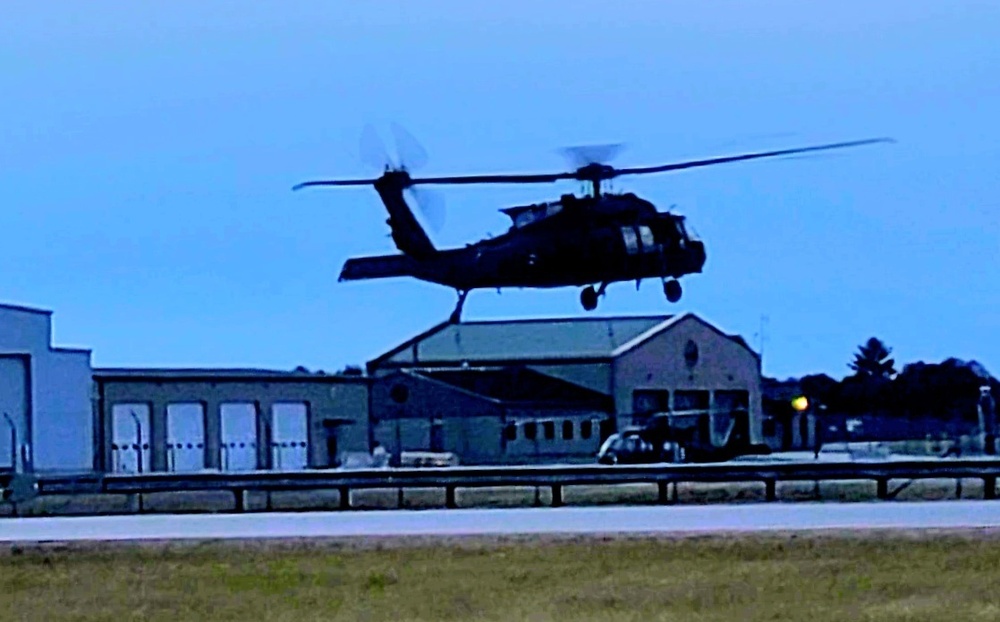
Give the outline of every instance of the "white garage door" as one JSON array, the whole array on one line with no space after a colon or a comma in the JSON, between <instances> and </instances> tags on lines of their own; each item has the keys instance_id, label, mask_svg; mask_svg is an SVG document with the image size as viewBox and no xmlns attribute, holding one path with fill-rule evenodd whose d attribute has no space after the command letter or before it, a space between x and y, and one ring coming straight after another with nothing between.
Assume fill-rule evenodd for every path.
<instances>
[{"instance_id":1,"label":"white garage door","mask_svg":"<svg viewBox=\"0 0 1000 622\"><path fill-rule=\"evenodd\" d=\"M307 409L305 404L275 404L272 408L272 452L273 468L277 470L299 470L307 468Z\"/></svg>"},{"instance_id":2,"label":"white garage door","mask_svg":"<svg viewBox=\"0 0 1000 622\"><path fill-rule=\"evenodd\" d=\"M149 406L145 404L121 404L112 406L112 471L118 473L150 472L150 413Z\"/></svg>"},{"instance_id":3,"label":"white garage door","mask_svg":"<svg viewBox=\"0 0 1000 622\"><path fill-rule=\"evenodd\" d=\"M221 425L221 452L222 470L229 471L255 470L257 466L257 408L255 404L222 404L220 409Z\"/></svg>"},{"instance_id":4,"label":"white garage door","mask_svg":"<svg viewBox=\"0 0 1000 622\"><path fill-rule=\"evenodd\" d=\"M0 469L15 469L20 471L23 467L20 447L27 443L27 376L24 358L0 355Z\"/></svg>"},{"instance_id":5,"label":"white garage door","mask_svg":"<svg viewBox=\"0 0 1000 622\"><path fill-rule=\"evenodd\" d=\"M203 405L196 403L188 404L170 404L167 409L167 464L168 470L176 472L187 472L204 470L205 466L205 417Z\"/></svg>"}]
</instances>

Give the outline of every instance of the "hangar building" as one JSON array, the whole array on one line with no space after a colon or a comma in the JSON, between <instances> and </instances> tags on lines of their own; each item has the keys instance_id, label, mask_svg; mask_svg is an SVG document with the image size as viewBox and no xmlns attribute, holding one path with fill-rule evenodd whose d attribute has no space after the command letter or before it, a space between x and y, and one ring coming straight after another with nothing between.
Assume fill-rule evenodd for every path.
<instances>
[{"instance_id":1,"label":"hangar building","mask_svg":"<svg viewBox=\"0 0 1000 622\"><path fill-rule=\"evenodd\" d=\"M441 323L369 362L365 372L333 374L257 369L91 369L91 351L51 347L51 312L0 304L0 470L124 472L330 468L350 463L358 454L369 456L376 441L397 459L402 451L453 452L462 464L503 464L592 461L602 441L614 431L646 421L653 413L696 414L708 423L713 445L722 445L734 434L745 434L753 444L762 442L760 357L738 336L726 334L694 314Z\"/></svg>"},{"instance_id":2,"label":"hangar building","mask_svg":"<svg viewBox=\"0 0 1000 622\"><path fill-rule=\"evenodd\" d=\"M708 414L712 445L723 446L734 430L742 430L752 443L762 443L761 360L742 338L724 333L693 313L671 316L603 317L443 323L404 343L368 363L367 370L372 379L373 436L393 455L409 450L450 451L466 464L592 460L602 440L613 430L644 423L653 413Z\"/></svg>"},{"instance_id":3,"label":"hangar building","mask_svg":"<svg viewBox=\"0 0 1000 622\"><path fill-rule=\"evenodd\" d=\"M369 403L369 381L365 377L251 369L98 369L93 374L99 425L96 430L96 470L104 472L286 470L337 466L350 453L368 453L370 448Z\"/></svg>"},{"instance_id":4,"label":"hangar building","mask_svg":"<svg viewBox=\"0 0 1000 622\"><path fill-rule=\"evenodd\" d=\"M59 348L51 346L52 328L52 311L0 303L0 470L27 471L90 471L93 467L93 409L91 399L91 351L84 349Z\"/></svg>"}]
</instances>

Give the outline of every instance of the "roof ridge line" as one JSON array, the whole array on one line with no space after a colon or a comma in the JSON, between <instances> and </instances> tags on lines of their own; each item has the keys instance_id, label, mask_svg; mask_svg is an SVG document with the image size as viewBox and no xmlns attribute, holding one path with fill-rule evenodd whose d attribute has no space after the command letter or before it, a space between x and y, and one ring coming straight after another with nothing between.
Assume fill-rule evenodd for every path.
<instances>
[{"instance_id":1,"label":"roof ridge line","mask_svg":"<svg viewBox=\"0 0 1000 622\"><path fill-rule=\"evenodd\" d=\"M584 317L578 316L566 316L543 318L513 318L507 319L501 318L465 321L459 322L455 326L485 325L494 324L535 323L562 322L599 322L613 320L668 320L677 314L636 314L637 315L589 316Z\"/></svg>"},{"instance_id":2,"label":"roof ridge line","mask_svg":"<svg viewBox=\"0 0 1000 622\"><path fill-rule=\"evenodd\" d=\"M615 358L633 349L656 335L661 333L669 329L684 319L690 317L698 317L689 311L683 313L674 315L662 322L655 325L614 349L611 351L611 358Z\"/></svg>"}]
</instances>

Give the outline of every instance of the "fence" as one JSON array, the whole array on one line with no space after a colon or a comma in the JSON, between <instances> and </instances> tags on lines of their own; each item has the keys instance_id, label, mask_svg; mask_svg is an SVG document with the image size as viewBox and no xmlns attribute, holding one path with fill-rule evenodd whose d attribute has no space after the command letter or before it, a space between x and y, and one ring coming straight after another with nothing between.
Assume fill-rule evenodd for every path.
<instances>
[{"instance_id":1,"label":"fence","mask_svg":"<svg viewBox=\"0 0 1000 622\"><path fill-rule=\"evenodd\" d=\"M775 483L790 481L834 481L867 480L876 482L878 498L892 498L888 485L891 480L948 479L981 479L984 483L984 498L996 499L996 481L1000 473L1000 460L975 459L827 462L773 462L620 466L588 465L580 466L464 467L391 469L368 469L353 471L321 470L282 472L274 471L122 474L67 477L50 476L37 479L37 495L95 493L142 495L148 493L187 491L229 491L234 495L236 511L245 511L244 493L250 491L271 492L334 489L340 492L340 509L350 509L351 490L432 488L445 490L446 507L455 508L455 489L493 487L549 487L552 491L552 506L562 505L562 487L586 485L654 484L658 486L660 502L670 503L668 485L682 483L731 483L760 482L764 484L768 502L776 500Z\"/></svg>"}]
</instances>

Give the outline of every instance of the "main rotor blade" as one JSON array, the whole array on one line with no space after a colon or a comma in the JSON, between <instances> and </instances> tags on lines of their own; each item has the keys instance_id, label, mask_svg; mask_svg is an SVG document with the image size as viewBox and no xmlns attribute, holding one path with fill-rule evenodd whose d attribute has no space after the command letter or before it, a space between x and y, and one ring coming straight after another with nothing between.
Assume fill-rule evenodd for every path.
<instances>
[{"instance_id":1,"label":"main rotor blade","mask_svg":"<svg viewBox=\"0 0 1000 622\"><path fill-rule=\"evenodd\" d=\"M568 179L575 179L575 173L559 173L557 174L522 174L479 175L461 176L429 177L412 179L410 184L468 184L491 183L548 183Z\"/></svg>"},{"instance_id":2,"label":"main rotor blade","mask_svg":"<svg viewBox=\"0 0 1000 622\"><path fill-rule=\"evenodd\" d=\"M353 179L349 180L333 180L311 181L303 182L295 185L292 189L297 190L307 187L318 186L347 186L370 185L374 184L378 180L374 179Z\"/></svg>"},{"instance_id":3,"label":"main rotor blade","mask_svg":"<svg viewBox=\"0 0 1000 622\"><path fill-rule=\"evenodd\" d=\"M718 157L657 166L616 169L616 175L655 173L707 166L717 164L793 154L858 146L882 142L896 142L888 138L876 138L800 148L788 149L731 156Z\"/></svg>"}]
</instances>

